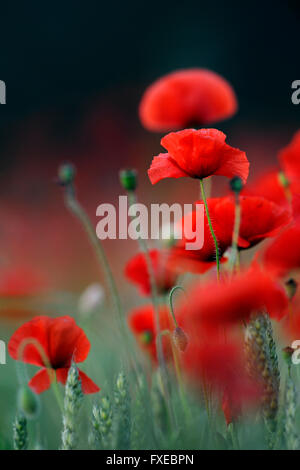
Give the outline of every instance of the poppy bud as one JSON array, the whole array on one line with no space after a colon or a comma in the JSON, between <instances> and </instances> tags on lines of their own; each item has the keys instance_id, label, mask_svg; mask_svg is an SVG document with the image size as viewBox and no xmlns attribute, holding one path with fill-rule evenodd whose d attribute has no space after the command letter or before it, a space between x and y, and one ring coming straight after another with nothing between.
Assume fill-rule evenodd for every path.
<instances>
[{"instance_id":1,"label":"poppy bud","mask_svg":"<svg viewBox=\"0 0 300 470\"><path fill-rule=\"evenodd\" d=\"M298 283L295 280L291 278L285 284L286 289L288 297L291 301L295 295L297 290Z\"/></svg>"},{"instance_id":2,"label":"poppy bud","mask_svg":"<svg viewBox=\"0 0 300 470\"><path fill-rule=\"evenodd\" d=\"M40 406L39 400L37 396L30 388L26 386L22 386L19 390L17 400L19 409L20 409L28 419L33 419L37 416L39 412Z\"/></svg>"},{"instance_id":3,"label":"poppy bud","mask_svg":"<svg viewBox=\"0 0 300 470\"><path fill-rule=\"evenodd\" d=\"M174 331L173 332L173 340L176 346L180 351L184 352L186 349L188 344L188 340L187 336L183 330L179 327L176 327Z\"/></svg>"},{"instance_id":4,"label":"poppy bud","mask_svg":"<svg viewBox=\"0 0 300 470\"><path fill-rule=\"evenodd\" d=\"M152 342L153 338L152 332L148 330L146 330L140 334L140 339L143 344L150 344Z\"/></svg>"},{"instance_id":5,"label":"poppy bud","mask_svg":"<svg viewBox=\"0 0 300 470\"><path fill-rule=\"evenodd\" d=\"M290 184L289 180L288 179L285 174L281 171L278 174L278 178L280 183L284 188L288 188Z\"/></svg>"},{"instance_id":6,"label":"poppy bud","mask_svg":"<svg viewBox=\"0 0 300 470\"><path fill-rule=\"evenodd\" d=\"M136 170L132 169L127 169L125 170L121 170L119 174L121 184L124 189L128 191L133 191L136 189L137 185L137 174Z\"/></svg>"},{"instance_id":7,"label":"poppy bud","mask_svg":"<svg viewBox=\"0 0 300 470\"><path fill-rule=\"evenodd\" d=\"M60 166L58 172L59 183L62 185L66 185L73 182L75 175L75 168L72 164L68 163L67 163Z\"/></svg>"},{"instance_id":8,"label":"poppy bud","mask_svg":"<svg viewBox=\"0 0 300 470\"><path fill-rule=\"evenodd\" d=\"M243 183L241 178L237 176L236 176L232 178L229 183L231 189L234 193L239 194L243 188Z\"/></svg>"}]
</instances>

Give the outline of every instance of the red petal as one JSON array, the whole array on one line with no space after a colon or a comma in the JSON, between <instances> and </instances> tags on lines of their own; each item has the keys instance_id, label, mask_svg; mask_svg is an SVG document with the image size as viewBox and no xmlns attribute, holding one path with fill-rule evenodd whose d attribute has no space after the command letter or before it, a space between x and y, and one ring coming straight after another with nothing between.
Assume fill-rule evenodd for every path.
<instances>
[{"instance_id":1,"label":"red petal","mask_svg":"<svg viewBox=\"0 0 300 470\"><path fill-rule=\"evenodd\" d=\"M165 76L154 82L146 91L141 101L139 113L143 125L150 130L158 131L185 128L191 121L201 125L221 120L227 118L236 112L237 106L237 101L233 90L229 83L216 73L204 69L196 68L191 69L176 71Z\"/></svg>"},{"instance_id":2,"label":"red petal","mask_svg":"<svg viewBox=\"0 0 300 470\"><path fill-rule=\"evenodd\" d=\"M48 332L52 319L45 316L39 316L19 327L9 340L8 349L9 353L14 360L22 360L27 363L39 366L46 366L37 349L33 344L27 344L23 352L21 350L26 341L33 340L37 341L43 349L48 358L49 355ZM21 353L23 357L19 357Z\"/></svg>"},{"instance_id":3,"label":"red petal","mask_svg":"<svg viewBox=\"0 0 300 470\"><path fill-rule=\"evenodd\" d=\"M49 331L49 349L50 351L51 363L54 368L67 367L70 365L72 358L76 363L84 361L87 357L90 349L90 343L82 329L75 323L74 319L69 316L54 318Z\"/></svg>"},{"instance_id":4,"label":"red petal","mask_svg":"<svg viewBox=\"0 0 300 470\"><path fill-rule=\"evenodd\" d=\"M51 379L50 381L49 373L47 369L43 368L35 374L33 378L29 381L28 385L35 393L39 394L45 391L50 388L51 384ZM54 377L54 372L53 375Z\"/></svg>"},{"instance_id":5,"label":"red petal","mask_svg":"<svg viewBox=\"0 0 300 470\"><path fill-rule=\"evenodd\" d=\"M151 165L148 171L148 175L150 180L152 184L155 184L161 180L168 177L177 178L189 176L188 174L183 171L171 157L167 154L160 154L153 158Z\"/></svg>"},{"instance_id":6,"label":"red petal","mask_svg":"<svg viewBox=\"0 0 300 470\"><path fill-rule=\"evenodd\" d=\"M100 389L85 373L78 369L80 379L81 379L82 390L84 394L89 394L96 393L100 391ZM66 384L69 368L62 368L56 370L56 377L58 382L63 384L64 385Z\"/></svg>"},{"instance_id":7,"label":"red petal","mask_svg":"<svg viewBox=\"0 0 300 470\"><path fill-rule=\"evenodd\" d=\"M79 371L79 375L81 380L82 386L82 390L84 394L91 394L99 392L101 390L85 373L80 370Z\"/></svg>"}]
</instances>

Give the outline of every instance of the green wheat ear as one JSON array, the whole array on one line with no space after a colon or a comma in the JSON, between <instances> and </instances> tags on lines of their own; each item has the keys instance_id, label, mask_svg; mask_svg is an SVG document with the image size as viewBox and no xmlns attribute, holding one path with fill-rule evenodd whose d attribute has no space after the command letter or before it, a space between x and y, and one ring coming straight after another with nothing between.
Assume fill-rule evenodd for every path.
<instances>
[{"instance_id":1,"label":"green wheat ear","mask_svg":"<svg viewBox=\"0 0 300 470\"><path fill-rule=\"evenodd\" d=\"M299 450L299 438L297 430L295 415L296 415L296 392L294 383L291 377L287 378L285 393L285 439L288 450Z\"/></svg>"},{"instance_id":2,"label":"green wheat ear","mask_svg":"<svg viewBox=\"0 0 300 470\"><path fill-rule=\"evenodd\" d=\"M18 413L15 419L13 426L13 439L14 449L17 450L27 450L28 446L28 438L27 425L27 421L23 413Z\"/></svg>"},{"instance_id":3,"label":"green wheat ear","mask_svg":"<svg viewBox=\"0 0 300 470\"><path fill-rule=\"evenodd\" d=\"M77 420L78 412L81 406L83 397L81 382L79 375L78 370L74 362L72 364L68 372L68 376L65 389L64 408L63 420L62 443L62 450L71 450L75 449L78 441L78 437L76 432L77 424Z\"/></svg>"},{"instance_id":4,"label":"green wheat ear","mask_svg":"<svg viewBox=\"0 0 300 470\"><path fill-rule=\"evenodd\" d=\"M100 399L100 403L95 403L92 409L92 418L91 422L92 426L92 431L89 438L89 442L92 447L96 449L108 449L112 447L112 408L111 403L108 397L104 397Z\"/></svg>"},{"instance_id":5,"label":"green wheat ear","mask_svg":"<svg viewBox=\"0 0 300 470\"><path fill-rule=\"evenodd\" d=\"M262 410L268 434L268 446L273 449L275 442L275 436L277 425L278 403L279 399L280 377L275 343L273 339L273 335L271 323L267 314L261 314L253 316L246 329L245 342L247 357L247 366L249 374L256 380L260 382L263 390L262 405Z\"/></svg>"},{"instance_id":6,"label":"green wheat ear","mask_svg":"<svg viewBox=\"0 0 300 470\"><path fill-rule=\"evenodd\" d=\"M120 372L117 378L116 383L114 395L115 407L115 419L116 431L116 449L123 450L130 449L131 437L131 404L129 388L126 376L123 372Z\"/></svg>"}]
</instances>

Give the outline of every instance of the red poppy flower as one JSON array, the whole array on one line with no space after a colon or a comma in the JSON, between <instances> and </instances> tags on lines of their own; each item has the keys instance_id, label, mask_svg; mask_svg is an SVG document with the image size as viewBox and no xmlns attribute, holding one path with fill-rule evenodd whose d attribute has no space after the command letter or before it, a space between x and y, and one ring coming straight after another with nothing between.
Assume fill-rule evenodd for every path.
<instances>
[{"instance_id":1,"label":"red poppy flower","mask_svg":"<svg viewBox=\"0 0 300 470\"><path fill-rule=\"evenodd\" d=\"M149 252L151 262L157 288L159 293L163 294L173 287L176 281L177 276L170 266L169 261L169 256L167 252L163 252L154 249ZM147 260L145 254L139 253L129 260L129 261L125 267L125 277L139 287L141 293L147 296L151 294L151 290L150 279L147 264Z\"/></svg>"},{"instance_id":2,"label":"red poppy flower","mask_svg":"<svg viewBox=\"0 0 300 470\"><path fill-rule=\"evenodd\" d=\"M200 179L214 175L220 175L228 177L240 176L244 183L247 179L249 171L249 163L245 153L225 143L226 135L215 129L186 129L181 131L167 134L161 141L161 145L168 150L168 153L160 154L153 159L148 173L151 183L155 184L162 179L172 177L170 178L190 177Z\"/></svg>"},{"instance_id":3,"label":"red poppy flower","mask_svg":"<svg viewBox=\"0 0 300 470\"><path fill-rule=\"evenodd\" d=\"M172 267L180 272L188 271L192 272L203 273L215 266L216 262L216 253L215 246L208 223L206 214L204 211L203 246L200 250L191 250L186 248L187 243L195 243L196 237L189 239L185 238L185 228L190 227L192 232L195 233L197 229L197 221L196 210L195 210L183 217L180 223L182 228L182 237L171 250L170 259L170 263ZM217 218L215 214L215 209L218 204L219 198L212 198L207 200L210 215L215 234L218 240L219 252L220 258L231 244L232 240L232 230L228 229L226 220L222 223L222 215L219 211ZM204 204L200 200L194 204ZM221 262L227 261L222 259Z\"/></svg>"},{"instance_id":4,"label":"red poppy flower","mask_svg":"<svg viewBox=\"0 0 300 470\"><path fill-rule=\"evenodd\" d=\"M34 314L32 310L26 302L29 298L42 292L45 286L41 276L27 267L18 265L7 268L0 269L0 293L1 301L0 316L10 321L14 321L20 318L31 318Z\"/></svg>"},{"instance_id":5,"label":"red poppy flower","mask_svg":"<svg viewBox=\"0 0 300 470\"><path fill-rule=\"evenodd\" d=\"M268 237L275 236L281 228L290 221L290 212L263 198L241 196L241 222L238 243L240 249L250 248L258 243ZM194 272L204 273L215 265L215 245L208 224L206 214L204 214L204 243L202 248L198 250L190 250L186 249L186 243L193 243L197 236L192 240L188 240L184 237L172 249L170 258L173 268L179 271L186 270ZM235 215L235 205L233 197L225 197L221 198L212 198L208 199L208 206L215 234L218 240L219 250L220 257L231 246ZM196 229L196 211L185 216L181 222L183 234L185 225L190 226L195 233ZM204 204L200 200L194 204Z\"/></svg>"},{"instance_id":6,"label":"red poppy flower","mask_svg":"<svg viewBox=\"0 0 300 470\"><path fill-rule=\"evenodd\" d=\"M203 326L204 328L213 330L218 328L219 325L228 325L248 320L252 313L266 310L272 318L279 320L285 315L288 301L284 288L277 282L273 278L270 274L261 270L257 265L253 265L250 269L238 275L235 275L231 281L227 280L220 282L212 281L196 284L191 290L187 296L188 300L182 304L178 312L177 317L185 331L189 334L193 334L195 325Z\"/></svg>"},{"instance_id":7,"label":"red poppy flower","mask_svg":"<svg viewBox=\"0 0 300 470\"><path fill-rule=\"evenodd\" d=\"M274 241L269 245L264 254L264 262L266 267L277 275L283 276L292 270L300 268L300 246L299 242L300 238L300 221L299 219L291 226L278 235Z\"/></svg>"},{"instance_id":8,"label":"red poppy flower","mask_svg":"<svg viewBox=\"0 0 300 470\"><path fill-rule=\"evenodd\" d=\"M135 308L129 315L128 322L130 328L136 338L139 345L150 357L157 364L156 336L155 313L152 305L147 305L145 306ZM174 331L174 323L170 313L167 307L163 306L159 308L160 326L161 331L165 330ZM167 360L172 357L172 349L169 337L162 337L163 345L164 355Z\"/></svg>"},{"instance_id":9,"label":"red poppy flower","mask_svg":"<svg viewBox=\"0 0 300 470\"><path fill-rule=\"evenodd\" d=\"M146 91L141 101L139 112L141 121L144 127L152 131L165 131L175 129L181 129L187 126L191 123L199 124L199 127L231 117L237 111L237 102L236 97L232 88L227 81L215 73L204 69L191 69L187 70L176 71L161 78L152 84Z\"/></svg>"},{"instance_id":10,"label":"red poppy flower","mask_svg":"<svg viewBox=\"0 0 300 470\"><path fill-rule=\"evenodd\" d=\"M266 238L276 236L281 229L290 222L291 216L289 211L263 198L260 197L240 196L241 212L241 221L239 233L238 246L241 248L250 248ZM228 229L229 233L232 234L234 225L235 213L235 203L233 197L223 197L215 200L213 212L215 218L219 223L223 225L223 234Z\"/></svg>"},{"instance_id":11,"label":"red poppy flower","mask_svg":"<svg viewBox=\"0 0 300 470\"><path fill-rule=\"evenodd\" d=\"M250 182L248 182L242 192L243 195L258 196L270 200L279 205L287 205L288 203L284 189L284 188L280 182L279 175L279 169L271 169L264 173L254 180Z\"/></svg>"},{"instance_id":12,"label":"red poppy flower","mask_svg":"<svg viewBox=\"0 0 300 470\"><path fill-rule=\"evenodd\" d=\"M294 136L292 140L289 145L279 152L279 159L283 169L288 179L293 180L299 180L300 176L300 130Z\"/></svg>"},{"instance_id":13,"label":"red poppy flower","mask_svg":"<svg viewBox=\"0 0 300 470\"><path fill-rule=\"evenodd\" d=\"M236 340L232 342L217 340L206 342L201 339L190 344L186 352L182 357L185 374L197 384L203 387L203 385L213 391L222 401L222 406L225 417L228 424L240 414L243 405L251 405L258 404L261 396L261 389L258 383L249 378L246 368L246 364L245 355L242 343Z\"/></svg>"},{"instance_id":14,"label":"red poppy flower","mask_svg":"<svg viewBox=\"0 0 300 470\"><path fill-rule=\"evenodd\" d=\"M4 269L0 270L0 297L23 297L37 294L42 289L43 285L42 279L35 273L31 270L21 266L15 266L8 269Z\"/></svg>"},{"instance_id":15,"label":"red poppy flower","mask_svg":"<svg viewBox=\"0 0 300 470\"><path fill-rule=\"evenodd\" d=\"M87 358L90 348L90 344L83 330L77 326L73 318L67 316L55 318L51 318L46 316L38 316L24 324L14 333L9 342L8 347L9 353L14 360L21 360L26 363L38 366L42 368L29 382L29 386L34 392L41 393L48 389L56 375L56 380L62 384L66 383L68 373L72 360L77 363L82 362ZM89 377L79 370L79 375L81 380L83 393L97 393L100 389ZM45 361L37 347L34 343L30 343L30 340L38 342L49 362L46 365ZM47 369L50 363L51 369Z\"/></svg>"}]
</instances>

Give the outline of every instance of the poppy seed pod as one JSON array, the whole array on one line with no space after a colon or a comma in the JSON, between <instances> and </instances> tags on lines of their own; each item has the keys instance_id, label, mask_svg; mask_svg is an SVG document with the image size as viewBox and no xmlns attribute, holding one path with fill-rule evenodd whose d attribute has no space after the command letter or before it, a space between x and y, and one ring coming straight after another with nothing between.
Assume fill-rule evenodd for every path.
<instances>
[{"instance_id":1,"label":"poppy seed pod","mask_svg":"<svg viewBox=\"0 0 300 470\"><path fill-rule=\"evenodd\" d=\"M137 185L137 174L136 170L132 169L127 169L125 170L121 170L119 174L121 184L124 189L128 191L133 191L136 189Z\"/></svg>"},{"instance_id":2,"label":"poppy seed pod","mask_svg":"<svg viewBox=\"0 0 300 470\"><path fill-rule=\"evenodd\" d=\"M38 398L36 394L27 386L22 386L19 390L17 400L18 404L18 408L23 412L27 419L32 419L36 418L39 413L40 407L40 403Z\"/></svg>"},{"instance_id":3,"label":"poppy seed pod","mask_svg":"<svg viewBox=\"0 0 300 470\"><path fill-rule=\"evenodd\" d=\"M234 176L230 181L230 187L233 192L237 194L238 194L242 191L243 187L243 183L241 178L237 176Z\"/></svg>"},{"instance_id":4,"label":"poppy seed pod","mask_svg":"<svg viewBox=\"0 0 300 470\"><path fill-rule=\"evenodd\" d=\"M74 180L75 175L76 171L74 166L73 165L69 163L65 163L59 167L58 173L59 183L62 185L66 185L72 183Z\"/></svg>"},{"instance_id":5,"label":"poppy seed pod","mask_svg":"<svg viewBox=\"0 0 300 470\"><path fill-rule=\"evenodd\" d=\"M179 327L176 327L174 331L173 332L173 340L176 346L179 350L183 352L186 350L188 343L188 338L184 331Z\"/></svg>"}]
</instances>

